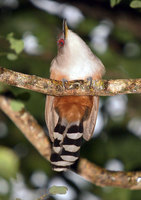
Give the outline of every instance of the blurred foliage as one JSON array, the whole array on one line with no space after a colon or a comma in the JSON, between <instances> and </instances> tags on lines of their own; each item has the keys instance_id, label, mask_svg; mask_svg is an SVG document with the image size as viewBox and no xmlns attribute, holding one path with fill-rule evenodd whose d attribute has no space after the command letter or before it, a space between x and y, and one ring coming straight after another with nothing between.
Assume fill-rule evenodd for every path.
<instances>
[{"instance_id":1,"label":"blurred foliage","mask_svg":"<svg viewBox=\"0 0 141 200\"><path fill-rule=\"evenodd\" d=\"M13 100L10 102L11 107L13 111L21 111L24 107L24 105L21 101Z\"/></svg>"},{"instance_id":2,"label":"blurred foliage","mask_svg":"<svg viewBox=\"0 0 141 200\"><path fill-rule=\"evenodd\" d=\"M139 0L132 0L130 3L130 7L133 8L141 8L141 1ZM124 0L110 0L110 4L112 8L113 7L117 5L122 1Z\"/></svg>"},{"instance_id":3,"label":"blurred foliage","mask_svg":"<svg viewBox=\"0 0 141 200\"><path fill-rule=\"evenodd\" d=\"M18 54L20 54L23 50L24 46L24 42L22 40L16 39L15 40L14 35L15 34L11 33L7 35L7 40L8 40L10 44L10 48L16 52Z\"/></svg>"},{"instance_id":4,"label":"blurred foliage","mask_svg":"<svg viewBox=\"0 0 141 200\"><path fill-rule=\"evenodd\" d=\"M111 7L113 7L121 2L121 0L110 0Z\"/></svg>"},{"instance_id":5,"label":"blurred foliage","mask_svg":"<svg viewBox=\"0 0 141 200\"><path fill-rule=\"evenodd\" d=\"M16 177L17 171L18 173L19 164L19 160L17 156L11 149L1 146L0 147L0 176L4 178L9 179L12 177Z\"/></svg>"},{"instance_id":6,"label":"blurred foliage","mask_svg":"<svg viewBox=\"0 0 141 200\"><path fill-rule=\"evenodd\" d=\"M133 0L132 2L131 0L130 7L135 8L141 8L141 1L139 0Z\"/></svg>"},{"instance_id":7,"label":"blurred foliage","mask_svg":"<svg viewBox=\"0 0 141 200\"><path fill-rule=\"evenodd\" d=\"M19 5L16 9L0 6L0 21L1 25L0 34L0 66L25 73L32 74L49 78L49 69L51 61L56 54L57 50L56 45L57 36L62 26L62 19L54 15L48 13L32 5L30 1L18 1ZM108 19L112 25L112 30L107 39L108 44L107 49L104 53L93 52L102 60L106 68L106 74L104 78L108 79L121 78L141 78L141 50L140 37L133 31L129 28L136 26L136 21L132 24L125 25L124 23L115 23L115 11L125 9L124 15L126 16L127 9L131 15L140 17L140 10L130 8L135 7L139 8L140 1L131 1L115 0L107 1L107 7L106 8L103 0L100 1L93 1L97 4L100 2L101 10L97 11L100 17L93 17L87 14L84 19L77 26L72 29L82 37L86 42L92 48L90 37L93 28L99 26L103 21ZM17 172L23 174L27 188L34 190L41 188L35 185L31 182L31 177L34 172L38 170L44 171L48 178L48 182L43 187L48 188L51 181L55 176L60 177L64 180L75 190L78 195L76 199L80 200L79 195L83 192L88 191L104 200L140 200L141 191L132 191L124 189L112 188L102 188L90 185L83 189L73 181L67 179L64 175L53 172L49 163L43 158L39 154L26 139L10 120L0 111L0 122L3 122L7 127L7 134L0 138L0 176L9 180L9 178L15 176ZM140 154L141 150L141 142L140 138L133 134L127 127L128 123L132 118L141 116L141 112L140 95L128 95L128 99L127 110L122 119L115 119L107 112L106 103L107 97L102 98L102 105L100 110L105 120L105 126L99 135L82 146L81 156L85 157L99 165L104 167L109 160L114 159L120 160L123 164L125 170L141 170L141 164ZM0 84L0 92L13 98L12 108L18 110L23 108L23 104L28 111L33 115L47 132L44 117L44 112L45 96L31 91ZM30 36L35 36L31 38L36 39L40 51L33 53L23 48L23 41ZM11 188L8 195L0 195L0 200L10 200ZM103 7L108 10L111 14L104 18L102 11ZM0 137L4 130L0 125ZM88 1L86 4L86 10L89 8ZM78 1L78 5L83 2L85 1ZM9 181L10 187L12 187L12 183Z\"/></svg>"},{"instance_id":8,"label":"blurred foliage","mask_svg":"<svg viewBox=\"0 0 141 200\"><path fill-rule=\"evenodd\" d=\"M8 53L7 56L8 59L11 60L15 60L19 57L15 54L13 53Z\"/></svg>"},{"instance_id":9,"label":"blurred foliage","mask_svg":"<svg viewBox=\"0 0 141 200\"><path fill-rule=\"evenodd\" d=\"M66 194L68 189L67 187L63 186L51 186L53 187L49 188L49 191L50 195L62 194Z\"/></svg>"}]
</instances>

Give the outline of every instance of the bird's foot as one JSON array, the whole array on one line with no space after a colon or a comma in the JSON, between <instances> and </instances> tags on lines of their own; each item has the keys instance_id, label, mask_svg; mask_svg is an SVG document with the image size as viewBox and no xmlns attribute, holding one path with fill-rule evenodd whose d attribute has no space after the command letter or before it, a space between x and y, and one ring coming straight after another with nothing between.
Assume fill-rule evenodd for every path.
<instances>
[{"instance_id":1,"label":"bird's foot","mask_svg":"<svg viewBox=\"0 0 141 200\"><path fill-rule=\"evenodd\" d=\"M65 84L69 81L63 78L62 81L63 87L66 88L65 85Z\"/></svg>"},{"instance_id":2,"label":"bird's foot","mask_svg":"<svg viewBox=\"0 0 141 200\"><path fill-rule=\"evenodd\" d=\"M88 77L87 80L89 83L89 87L93 86L92 85L92 77Z\"/></svg>"}]
</instances>

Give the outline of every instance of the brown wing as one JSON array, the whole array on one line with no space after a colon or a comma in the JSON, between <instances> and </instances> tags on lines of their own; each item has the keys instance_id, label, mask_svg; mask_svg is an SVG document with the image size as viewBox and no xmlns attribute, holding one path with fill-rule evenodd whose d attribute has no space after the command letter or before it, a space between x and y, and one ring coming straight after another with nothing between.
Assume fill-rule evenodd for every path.
<instances>
[{"instance_id":1,"label":"brown wing","mask_svg":"<svg viewBox=\"0 0 141 200\"><path fill-rule=\"evenodd\" d=\"M99 106L99 97L94 96L93 99L93 105L91 113L89 117L85 122L84 120L83 127L84 129L83 138L88 141L92 136L94 131L95 126L98 112Z\"/></svg>"},{"instance_id":2,"label":"brown wing","mask_svg":"<svg viewBox=\"0 0 141 200\"><path fill-rule=\"evenodd\" d=\"M48 127L49 133L50 138L53 143L54 138L53 137L53 132L56 125L58 121L58 116L56 112L55 111L53 104L54 97L52 96L47 96L46 98L45 113L45 119L47 127Z\"/></svg>"}]
</instances>

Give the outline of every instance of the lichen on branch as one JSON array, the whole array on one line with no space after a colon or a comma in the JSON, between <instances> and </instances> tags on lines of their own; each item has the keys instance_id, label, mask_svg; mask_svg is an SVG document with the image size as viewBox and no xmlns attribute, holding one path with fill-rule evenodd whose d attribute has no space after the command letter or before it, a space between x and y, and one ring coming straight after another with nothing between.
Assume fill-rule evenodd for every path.
<instances>
[{"instance_id":1,"label":"lichen on branch","mask_svg":"<svg viewBox=\"0 0 141 200\"><path fill-rule=\"evenodd\" d=\"M105 80L92 80L92 84L88 83L90 82L86 80L79 80L69 81L65 82L65 87L62 82L63 81L60 81L49 79L42 78L34 75L29 75L18 72L13 71L2 67L0 67L0 81L9 85L27 89L41 93L53 96L59 96L78 95L105 96L111 96L119 94L126 94L141 93L141 79L127 79Z\"/></svg>"}]
</instances>

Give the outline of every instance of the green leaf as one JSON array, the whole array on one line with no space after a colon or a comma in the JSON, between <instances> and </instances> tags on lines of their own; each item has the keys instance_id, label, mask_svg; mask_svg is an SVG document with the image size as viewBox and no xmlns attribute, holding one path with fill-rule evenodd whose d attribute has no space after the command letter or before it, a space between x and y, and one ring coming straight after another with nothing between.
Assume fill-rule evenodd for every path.
<instances>
[{"instance_id":1,"label":"green leaf","mask_svg":"<svg viewBox=\"0 0 141 200\"><path fill-rule=\"evenodd\" d=\"M49 189L49 193L52 195L61 194L66 194L67 190L68 190L68 188L64 186L53 186Z\"/></svg>"},{"instance_id":2,"label":"green leaf","mask_svg":"<svg viewBox=\"0 0 141 200\"><path fill-rule=\"evenodd\" d=\"M10 48L16 52L18 54L20 54L23 50L24 46L24 42L23 41L19 39L15 39L14 36L14 35L15 34L11 33L7 35L7 39L10 43Z\"/></svg>"},{"instance_id":3,"label":"green leaf","mask_svg":"<svg viewBox=\"0 0 141 200\"><path fill-rule=\"evenodd\" d=\"M110 0L110 4L112 8L113 7L121 2L121 0Z\"/></svg>"},{"instance_id":4,"label":"green leaf","mask_svg":"<svg viewBox=\"0 0 141 200\"><path fill-rule=\"evenodd\" d=\"M133 8L141 8L141 1L137 0L134 1L133 1L130 3L130 7Z\"/></svg>"},{"instance_id":5,"label":"green leaf","mask_svg":"<svg viewBox=\"0 0 141 200\"><path fill-rule=\"evenodd\" d=\"M15 60L19 57L15 54L13 53L8 53L7 55L7 59L10 60L14 61Z\"/></svg>"},{"instance_id":6,"label":"green leaf","mask_svg":"<svg viewBox=\"0 0 141 200\"><path fill-rule=\"evenodd\" d=\"M23 102L16 100L11 100L10 104L13 111L21 111L24 107L24 106Z\"/></svg>"},{"instance_id":7,"label":"green leaf","mask_svg":"<svg viewBox=\"0 0 141 200\"><path fill-rule=\"evenodd\" d=\"M14 33L12 32L7 35L7 40L9 40L9 38L13 38L14 37Z\"/></svg>"},{"instance_id":8,"label":"green leaf","mask_svg":"<svg viewBox=\"0 0 141 200\"><path fill-rule=\"evenodd\" d=\"M6 147L0 146L0 176L5 177L3 178L10 179L12 177L16 177L16 174L18 170L19 166L19 161L17 155L10 149Z\"/></svg>"}]
</instances>

